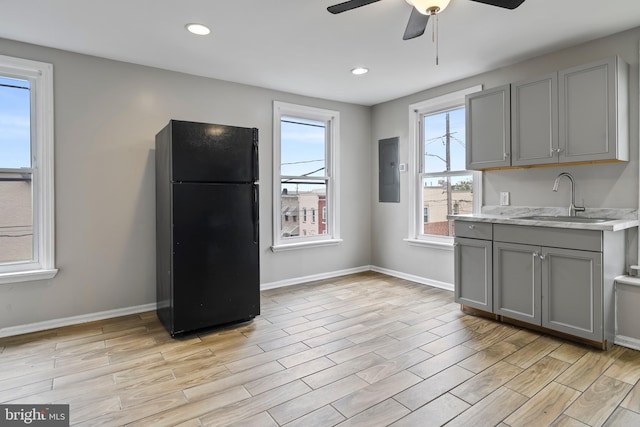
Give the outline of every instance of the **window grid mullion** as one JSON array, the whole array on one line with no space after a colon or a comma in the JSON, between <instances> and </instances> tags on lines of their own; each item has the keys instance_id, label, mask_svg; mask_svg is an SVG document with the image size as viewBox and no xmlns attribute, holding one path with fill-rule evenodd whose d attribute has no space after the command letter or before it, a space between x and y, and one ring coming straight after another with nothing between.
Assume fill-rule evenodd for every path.
<instances>
[{"instance_id":1,"label":"window grid mullion","mask_svg":"<svg viewBox=\"0 0 640 427\"><path fill-rule=\"evenodd\" d=\"M474 171L462 170L459 170L455 171L449 171L437 172L421 173L420 175L420 179L432 177L445 177L449 176L452 177L459 176L472 175Z\"/></svg>"},{"instance_id":2,"label":"window grid mullion","mask_svg":"<svg viewBox=\"0 0 640 427\"><path fill-rule=\"evenodd\" d=\"M308 181L324 181L329 180L329 176L315 176L295 175L280 175L280 179L283 180L294 179L298 179Z\"/></svg>"}]
</instances>

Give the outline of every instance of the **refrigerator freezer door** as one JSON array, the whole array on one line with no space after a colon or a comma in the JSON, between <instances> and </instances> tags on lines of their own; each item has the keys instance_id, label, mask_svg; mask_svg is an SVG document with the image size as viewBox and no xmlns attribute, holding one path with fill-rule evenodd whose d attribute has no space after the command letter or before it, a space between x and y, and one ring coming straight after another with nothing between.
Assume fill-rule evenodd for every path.
<instances>
[{"instance_id":1,"label":"refrigerator freezer door","mask_svg":"<svg viewBox=\"0 0 640 427\"><path fill-rule=\"evenodd\" d=\"M173 270L173 330L175 334L252 318L259 314L260 303L259 290L259 245L254 240L254 187L250 184L198 184L182 183L173 185L173 249L174 253Z\"/></svg>"},{"instance_id":2,"label":"refrigerator freezer door","mask_svg":"<svg viewBox=\"0 0 640 427\"><path fill-rule=\"evenodd\" d=\"M257 180L257 153L258 133L257 129L171 120L170 124L171 130L173 168L172 175L172 182L253 182Z\"/></svg>"}]
</instances>

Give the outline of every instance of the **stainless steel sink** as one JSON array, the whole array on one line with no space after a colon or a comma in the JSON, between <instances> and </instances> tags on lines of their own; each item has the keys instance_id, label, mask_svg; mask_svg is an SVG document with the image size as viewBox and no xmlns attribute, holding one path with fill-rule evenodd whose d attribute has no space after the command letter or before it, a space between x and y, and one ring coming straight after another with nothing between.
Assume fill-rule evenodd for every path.
<instances>
[{"instance_id":1,"label":"stainless steel sink","mask_svg":"<svg viewBox=\"0 0 640 427\"><path fill-rule=\"evenodd\" d=\"M610 219L602 218L594 218L571 216L552 216L538 215L529 216L517 217L513 218L514 219L532 220L539 221L569 222L580 223L599 223L603 222L610 221Z\"/></svg>"}]
</instances>

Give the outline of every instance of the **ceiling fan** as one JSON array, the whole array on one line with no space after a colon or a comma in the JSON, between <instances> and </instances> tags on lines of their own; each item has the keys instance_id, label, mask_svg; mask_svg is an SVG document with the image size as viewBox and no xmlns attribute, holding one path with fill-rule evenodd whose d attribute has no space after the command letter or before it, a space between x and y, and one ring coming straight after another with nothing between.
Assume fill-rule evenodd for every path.
<instances>
[{"instance_id":1,"label":"ceiling fan","mask_svg":"<svg viewBox=\"0 0 640 427\"><path fill-rule=\"evenodd\" d=\"M421 36L425 30L430 16L438 14L449 4L450 0L404 0L413 7L403 38L403 40L409 40ZM381 0L352 0L334 5L327 8L330 13L337 14L380 1ZM521 5L525 0L471 0L477 2L509 9L514 9Z\"/></svg>"}]
</instances>

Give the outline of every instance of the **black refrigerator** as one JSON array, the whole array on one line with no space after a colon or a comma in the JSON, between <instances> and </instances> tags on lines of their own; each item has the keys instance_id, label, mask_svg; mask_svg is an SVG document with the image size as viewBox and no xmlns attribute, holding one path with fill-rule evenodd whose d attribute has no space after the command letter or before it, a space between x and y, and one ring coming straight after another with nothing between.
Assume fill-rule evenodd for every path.
<instances>
[{"instance_id":1,"label":"black refrigerator","mask_svg":"<svg viewBox=\"0 0 640 427\"><path fill-rule=\"evenodd\" d=\"M231 323L252 319L260 313L259 279L258 155L258 129L172 120L156 136L156 228L157 270L157 315L170 334L174 336Z\"/></svg>"}]
</instances>

